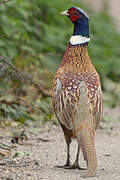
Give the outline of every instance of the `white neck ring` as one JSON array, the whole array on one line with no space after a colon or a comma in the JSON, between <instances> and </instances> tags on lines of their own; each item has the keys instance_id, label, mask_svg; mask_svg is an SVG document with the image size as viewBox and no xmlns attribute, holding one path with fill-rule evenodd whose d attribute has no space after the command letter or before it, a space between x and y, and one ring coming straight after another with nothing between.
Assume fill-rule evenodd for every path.
<instances>
[{"instance_id":1,"label":"white neck ring","mask_svg":"<svg viewBox=\"0 0 120 180\"><path fill-rule=\"evenodd\" d=\"M78 45L86 43L88 43L90 40L91 39L80 35L73 35L75 36L71 36L70 40L70 44L73 45Z\"/></svg>"}]
</instances>

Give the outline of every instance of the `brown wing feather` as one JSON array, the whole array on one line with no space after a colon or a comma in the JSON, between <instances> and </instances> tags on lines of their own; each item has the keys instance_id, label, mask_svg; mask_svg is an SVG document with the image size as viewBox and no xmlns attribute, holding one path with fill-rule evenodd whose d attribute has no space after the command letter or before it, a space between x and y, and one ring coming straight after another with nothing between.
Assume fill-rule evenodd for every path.
<instances>
[{"instance_id":1,"label":"brown wing feather","mask_svg":"<svg viewBox=\"0 0 120 180\"><path fill-rule=\"evenodd\" d=\"M101 86L99 85L95 93L95 94L92 106L93 106L93 115L92 113L93 116L93 120L95 129L97 129L100 123L102 116L102 110L103 112L102 105L102 95Z\"/></svg>"},{"instance_id":2,"label":"brown wing feather","mask_svg":"<svg viewBox=\"0 0 120 180\"><path fill-rule=\"evenodd\" d=\"M59 80L57 80L57 82L53 89L53 104L54 110L58 119L61 124L65 126L68 130L72 130L73 126L73 117L75 113L77 105L77 101L75 97L76 97L75 95L76 93L63 88L62 85L61 81ZM61 86L60 84L61 82Z\"/></svg>"},{"instance_id":3,"label":"brown wing feather","mask_svg":"<svg viewBox=\"0 0 120 180\"><path fill-rule=\"evenodd\" d=\"M61 90L56 96L54 99L55 104L54 105L54 109L57 117L61 124L65 126L67 129L72 130L73 126L72 122L74 113L75 113L75 109L76 105L75 105L77 102L73 96L72 97L70 93L67 93L67 91Z\"/></svg>"}]
</instances>

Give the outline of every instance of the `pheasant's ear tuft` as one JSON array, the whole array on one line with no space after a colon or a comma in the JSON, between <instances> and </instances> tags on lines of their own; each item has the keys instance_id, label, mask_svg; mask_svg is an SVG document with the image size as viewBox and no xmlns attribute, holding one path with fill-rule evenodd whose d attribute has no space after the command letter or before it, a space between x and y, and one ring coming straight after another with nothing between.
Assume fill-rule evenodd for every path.
<instances>
[{"instance_id":1,"label":"pheasant's ear tuft","mask_svg":"<svg viewBox=\"0 0 120 180\"><path fill-rule=\"evenodd\" d=\"M70 20L71 18L72 22L75 22L83 15L75 8L73 7L68 10L68 14L70 15Z\"/></svg>"},{"instance_id":2,"label":"pheasant's ear tuft","mask_svg":"<svg viewBox=\"0 0 120 180\"><path fill-rule=\"evenodd\" d=\"M69 15L70 14L75 12L78 13L78 11L74 8L70 8L68 11Z\"/></svg>"},{"instance_id":3,"label":"pheasant's ear tuft","mask_svg":"<svg viewBox=\"0 0 120 180\"><path fill-rule=\"evenodd\" d=\"M79 17L80 15L86 17L89 21L89 18L87 14L81 9L78 7L71 7L70 9L69 7L68 13L70 14L74 14L78 15L79 13Z\"/></svg>"},{"instance_id":4,"label":"pheasant's ear tuft","mask_svg":"<svg viewBox=\"0 0 120 180\"><path fill-rule=\"evenodd\" d=\"M68 14L71 15L78 15L78 14L82 16L82 14L75 8L71 8L69 9L68 10Z\"/></svg>"}]
</instances>

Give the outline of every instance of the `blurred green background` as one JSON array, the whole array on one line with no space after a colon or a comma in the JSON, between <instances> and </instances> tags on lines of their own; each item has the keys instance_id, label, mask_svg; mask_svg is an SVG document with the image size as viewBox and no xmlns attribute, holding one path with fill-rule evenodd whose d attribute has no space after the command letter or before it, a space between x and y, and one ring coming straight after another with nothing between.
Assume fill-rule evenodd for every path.
<instances>
[{"instance_id":1,"label":"blurred green background","mask_svg":"<svg viewBox=\"0 0 120 180\"><path fill-rule=\"evenodd\" d=\"M120 40L120 35L117 33L116 28L112 20L105 12L98 13L92 12L89 8L84 6L81 1L59 0L50 1L48 0L16 0L0 4L0 55L5 57L19 69L31 75L33 75L35 80L39 82L43 90L48 92L51 90L52 80L53 77L64 53L65 49L73 30L73 25L68 19L59 15L61 11L65 10L72 6L78 6L84 9L90 17L90 26L91 40L88 48L91 59L97 70L101 78L103 92L104 108L114 108L120 104L120 52L119 48ZM51 101L51 97L45 97L38 88L32 85L25 80L18 79L16 74L13 75L7 66L2 65L0 68L0 88L10 90L15 88L15 94L26 101L29 104L20 103L22 102L18 99L0 92L0 122L2 126L10 125L14 121L28 125L36 124L36 122L42 122L51 121L56 124L57 122L53 115Z\"/></svg>"}]
</instances>

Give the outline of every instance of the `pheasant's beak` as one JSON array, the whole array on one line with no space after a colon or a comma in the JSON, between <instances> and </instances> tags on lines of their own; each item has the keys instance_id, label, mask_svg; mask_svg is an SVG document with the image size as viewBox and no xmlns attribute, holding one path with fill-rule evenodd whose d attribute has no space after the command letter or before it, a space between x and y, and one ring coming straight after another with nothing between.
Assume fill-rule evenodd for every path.
<instances>
[{"instance_id":1,"label":"pheasant's beak","mask_svg":"<svg viewBox=\"0 0 120 180\"><path fill-rule=\"evenodd\" d=\"M63 16L69 16L67 9L66 11L61 12L60 15Z\"/></svg>"}]
</instances>

